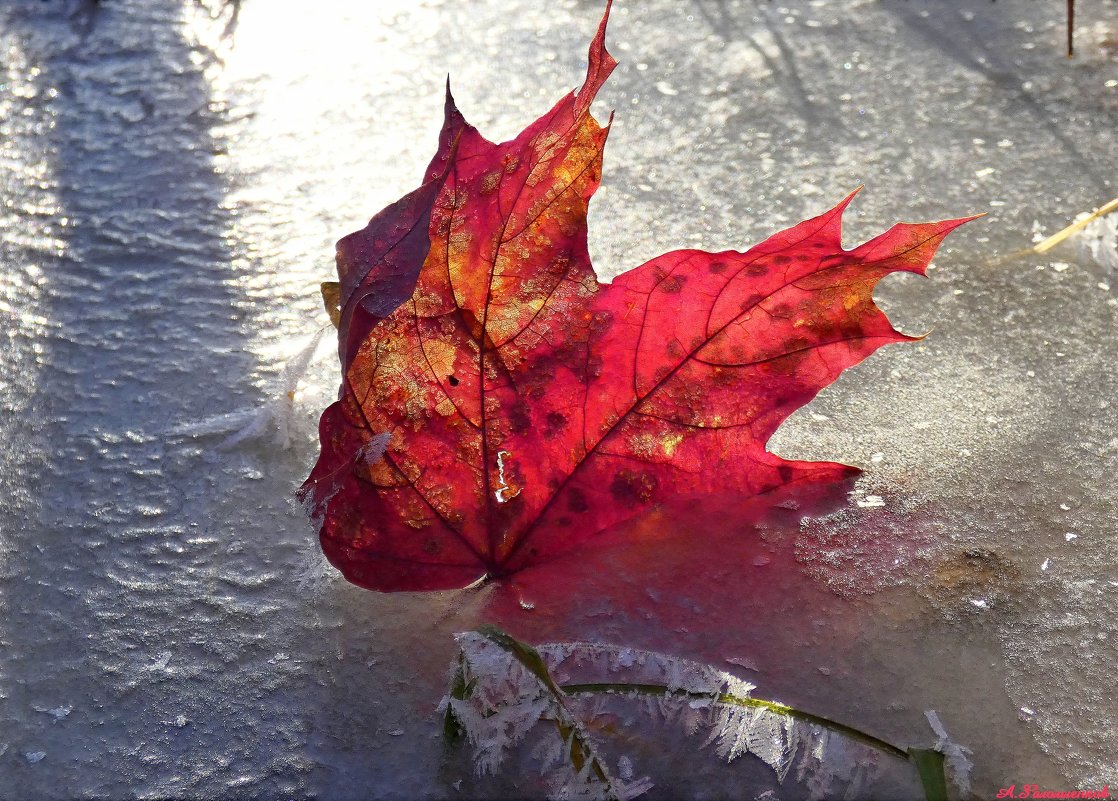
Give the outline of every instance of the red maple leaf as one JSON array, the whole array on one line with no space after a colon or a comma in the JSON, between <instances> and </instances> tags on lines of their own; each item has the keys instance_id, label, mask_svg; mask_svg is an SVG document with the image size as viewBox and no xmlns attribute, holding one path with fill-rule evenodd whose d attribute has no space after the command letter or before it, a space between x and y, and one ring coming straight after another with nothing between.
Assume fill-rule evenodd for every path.
<instances>
[{"instance_id":1,"label":"red maple leaf","mask_svg":"<svg viewBox=\"0 0 1118 801\"><path fill-rule=\"evenodd\" d=\"M852 198L742 253L681 250L662 255L604 285L596 279L587 251L587 206L599 184L606 133L588 111L596 93L617 63L603 46L608 8L590 48L586 81L512 141L493 145L464 121L448 91L440 146L421 187L375 216L366 228L339 241L341 395L320 420L321 456L301 491L321 521L321 543L328 558L352 582L376 590L427 590L465 586L486 575L498 578L587 543L616 524L668 498L719 493L749 497L798 482L830 482L859 472L840 463L787 461L765 451L765 443L782 422L850 367L884 344L913 339L896 331L871 299L877 280L894 271L923 273L942 238L965 220L899 225L849 252L840 247L840 218Z\"/></svg>"}]
</instances>

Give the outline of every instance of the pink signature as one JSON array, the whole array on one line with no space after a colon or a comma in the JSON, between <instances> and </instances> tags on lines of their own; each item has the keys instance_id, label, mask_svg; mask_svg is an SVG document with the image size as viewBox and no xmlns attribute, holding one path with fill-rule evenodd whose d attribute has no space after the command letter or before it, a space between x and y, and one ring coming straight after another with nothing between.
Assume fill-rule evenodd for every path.
<instances>
[{"instance_id":1,"label":"pink signature","mask_svg":"<svg viewBox=\"0 0 1118 801\"><path fill-rule=\"evenodd\" d=\"M1023 784L1019 790L1017 784L999 789L996 798L1001 799L1007 798L1018 799L1108 799L1112 797L1108 785L1098 790L1054 790L1042 789L1038 784Z\"/></svg>"}]
</instances>

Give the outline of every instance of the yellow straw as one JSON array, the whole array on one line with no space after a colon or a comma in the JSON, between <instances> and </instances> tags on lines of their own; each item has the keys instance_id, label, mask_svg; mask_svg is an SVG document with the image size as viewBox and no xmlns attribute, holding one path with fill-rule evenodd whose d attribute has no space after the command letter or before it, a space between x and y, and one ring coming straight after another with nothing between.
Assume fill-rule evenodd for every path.
<instances>
[{"instance_id":1,"label":"yellow straw","mask_svg":"<svg viewBox=\"0 0 1118 801\"><path fill-rule=\"evenodd\" d=\"M1115 198L1083 219L1073 223L1057 233L1038 244L1032 249L1034 253L1044 254L1069 237L1073 234L1089 225L1092 221L1108 214L1113 211L1118 210L1118 198Z\"/></svg>"}]
</instances>

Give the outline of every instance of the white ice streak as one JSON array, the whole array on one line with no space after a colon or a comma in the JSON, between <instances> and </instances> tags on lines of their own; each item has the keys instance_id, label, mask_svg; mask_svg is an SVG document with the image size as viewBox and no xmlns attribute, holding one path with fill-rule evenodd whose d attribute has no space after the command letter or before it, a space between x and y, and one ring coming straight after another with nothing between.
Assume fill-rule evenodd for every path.
<instances>
[{"instance_id":1,"label":"white ice streak","mask_svg":"<svg viewBox=\"0 0 1118 801\"><path fill-rule=\"evenodd\" d=\"M290 448L294 426L294 398L299 383L313 362L325 332L333 330L332 326L326 326L315 332L306 345L286 362L277 381L269 390L267 400L258 407L238 410L175 426L167 433L173 436L203 437L223 434L227 435L216 447L220 450L227 450L247 441L261 439L271 434L275 443L285 449Z\"/></svg>"},{"instance_id":2,"label":"white ice streak","mask_svg":"<svg viewBox=\"0 0 1118 801\"><path fill-rule=\"evenodd\" d=\"M511 457L512 453L502 450L497 453L496 459L499 475L498 482L498 486L494 494L498 503L506 503L520 493L520 489L508 486L505 470L506 466L505 457Z\"/></svg>"},{"instance_id":3,"label":"white ice streak","mask_svg":"<svg viewBox=\"0 0 1118 801\"><path fill-rule=\"evenodd\" d=\"M974 753L970 749L957 743L950 739L943 724L934 710L926 710L925 716L938 739L934 748L944 755L947 774L962 797L969 797L971 788L970 774L974 764L969 757Z\"/></svg>"}]
</instances>

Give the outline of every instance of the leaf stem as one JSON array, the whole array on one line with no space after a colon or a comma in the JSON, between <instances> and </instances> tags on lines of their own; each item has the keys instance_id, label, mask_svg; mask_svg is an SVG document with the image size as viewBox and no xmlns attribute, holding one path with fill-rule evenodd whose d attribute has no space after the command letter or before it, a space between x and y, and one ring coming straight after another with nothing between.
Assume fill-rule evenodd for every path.
<instances>
[{"instance_id":1,"label":"leaf stem","mask_svg":"<svg viewBox=\"0 0 1118 801\"><path fill-rule=\"evenodd\" d=\"M800 710L771 700L738 696L726 693L708 693L669 688L665 685L616 682L560 685L562 692L571 695L596 693L613 694L633 694L662 697L666 696L707 700L716 703L742 707L763 708L778 714L815 724L847 736L904 761L910 760L907 751L888 742L855 728L824 717Z\"/></svg>"}]
</instances>

